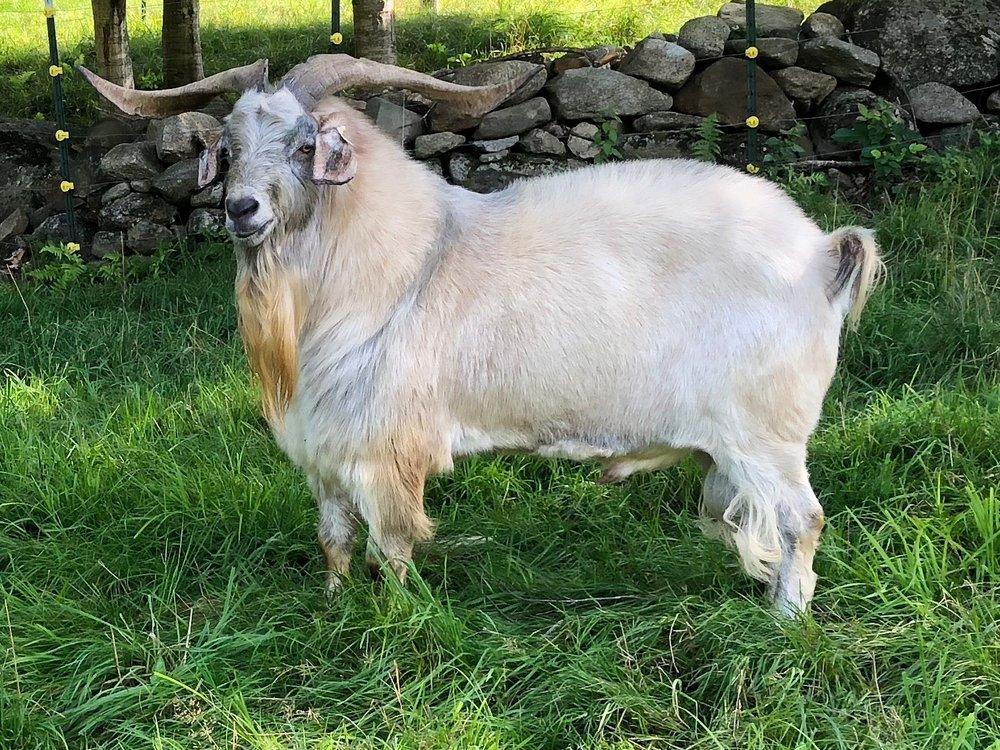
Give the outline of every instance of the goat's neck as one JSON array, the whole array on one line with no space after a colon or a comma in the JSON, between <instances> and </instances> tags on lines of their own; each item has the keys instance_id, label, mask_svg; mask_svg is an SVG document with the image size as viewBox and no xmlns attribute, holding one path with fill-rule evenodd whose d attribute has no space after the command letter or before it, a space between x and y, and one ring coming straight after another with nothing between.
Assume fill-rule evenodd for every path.
<instances>
[{"instance_id":1,"label":"goat's neck","mask_svg":"<svg viewBox=\"0 0 1000 750\"><path fill-rule=\"evenodd\" d=\"M297 387L300 348L306 336L321 337L330 346L346 346L368 337L386 323L413 285L434 246L442 218L440 179L409 159L392 143L374 138L369 150L383 152L368 156L369 171L362 167L349 185L319 191L311 217L300 225L278 233L255 251L240 256L236 288L241 328L250 364L260 383L265 417L277 428Z\"/></svg>"},{"instance_id":2,"label":"goat's neck","mask_svg":"<svg viewBox=\"0 0 1000 750\"><path fill-rule=\"evenodd\" d=\"M434 246L441 220L436 178L408 160L400 159L398 167L386 169L384 174L360 174L348 185L326 191L321 197L312 236L304 242L319 251L306 259L305 273L316 280L314 288L315 300L324 315L343 315L358 321L367 320L372 327L382 326L415 281Z\"/></svg>"}]
</instances>

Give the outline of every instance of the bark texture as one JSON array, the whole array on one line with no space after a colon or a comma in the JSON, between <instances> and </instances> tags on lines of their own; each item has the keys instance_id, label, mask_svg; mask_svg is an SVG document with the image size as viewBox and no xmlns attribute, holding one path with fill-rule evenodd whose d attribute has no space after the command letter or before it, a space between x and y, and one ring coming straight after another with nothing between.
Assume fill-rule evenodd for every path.
<instances>
[{"instance_id":1,"label":"bark texture","mask_svg":"<svg viewBox=\"0 0 1000 750\"><path fill-rule=\"evenodd\" d=\"M126 0L92 0L92 10L95 40L97 73L102 77L116 84L129 88L134 88L134 81L126 14Z\"/></svg>"},{"instance_id":2,"label":"bark texture","mask_svg":"<svg viewBox=\"0 0 1000 750\"><path fill-rule=\"evenodd\" d=\"M396 64L394 0L352 0L354 20L355 48L355 55L383 63Z\"/></svg>"},{"instance_id":3,"label":"bark texture","mask_svg":"<svg viewBox=\"0 0 1000 750\"><path fill-rule=\"evenodd\" d=\"M199 0L164 0L161 44L163 60L164 88L176 87L202 79L204 74L200 36L199 9Z\"/></svg>"}]
</instances>

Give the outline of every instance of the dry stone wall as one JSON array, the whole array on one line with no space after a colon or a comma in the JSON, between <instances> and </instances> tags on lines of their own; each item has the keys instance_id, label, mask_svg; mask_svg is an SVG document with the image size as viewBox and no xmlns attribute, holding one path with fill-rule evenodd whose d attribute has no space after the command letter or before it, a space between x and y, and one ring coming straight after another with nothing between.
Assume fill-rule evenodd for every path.
<instances>
[{"instance_id":1,"label":"dry stone wall","mask_svg":"<svg viewBox=\"0 0 1000 750\"><path fill-rule=\"evenodd\" d=\"M580 168L602 157L600 123L614 117L621 128L614 158L637 159L689 156L704 118L713 114L726 129L722 139L722 160L744 165L746 78L746 9L743 3L725 3L715 16L690 19L674 34L654 34L629 48L603 47L570 53L551 59L536 53L439 72L440 77L465 85L483 85L530 73L528 82L496 110L477 118L421 98L386 92L356 104L427 166L454 183L479 192L499 190L517 179ZM852 156L831 137L837 128L853 124L860 106L888 101L928 139L955 142L978 128L996 127L1000 104L997 58L999 20L987 0L834 0L807 17L795 9L758 4L757 76L760 128L767 135L805 124L804 159L843 159ZM122 250L143 253L178 236L211 233L223 226L222 185L197 189L197 155L205 140L221 128L219 107L211 111L192 112L148 123L141 132L100 124L93 130L93 142L78 158L85 230L95 257ZM35 240L60 239L66 218L43 204L26 207L24 225ZM914 45L935 51L931 62Z\"/></svg>"}]
</instances>

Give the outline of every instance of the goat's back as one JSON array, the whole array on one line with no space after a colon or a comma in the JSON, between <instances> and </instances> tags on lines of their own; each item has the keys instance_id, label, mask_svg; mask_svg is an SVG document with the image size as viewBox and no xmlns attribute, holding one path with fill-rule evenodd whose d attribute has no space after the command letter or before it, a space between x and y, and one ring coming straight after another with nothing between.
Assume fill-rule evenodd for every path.
<instances>
[{"instance_id":1,"label":"goat's back","mask_svg":"<svg viewBox=\"0 0 1000 750\"><path fill-rule=\"evenodd\" d=\"M443 322L450 335L445 350L446 389L457 417L541 433L542 442L568 436L615 442L614 450L634 450L644 444L704 445L717 437L708 433L752 409L765 412L783 399L796 401L787 431L805 434L812 430L834 367L841 321L824 294L830 263L827 237L778 187L727 168L680 160L616 163L517 183L506 191L460 207L467 232L441 265L442 289L461 290L461 303L451 307L455 319Z\"/></svg>"}]
</instances>

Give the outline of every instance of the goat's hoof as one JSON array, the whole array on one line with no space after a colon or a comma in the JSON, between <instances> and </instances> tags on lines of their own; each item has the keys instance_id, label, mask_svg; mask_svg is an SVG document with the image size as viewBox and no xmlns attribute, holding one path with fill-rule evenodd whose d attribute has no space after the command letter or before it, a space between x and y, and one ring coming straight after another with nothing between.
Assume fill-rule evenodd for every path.
<instances>
[{"instance_id":1,"label":"goat's hoof","mask_svg":"<svg viewBox=\"0 0 1000 750\"><path fill-rule=\"evenodd\" d=\"M324 589L324 593L327 599L333 599L340 593L344 585L346 575L331 573L327 575L327 577Z\"/></svg>"},{"instance_id":2,"label":"goat's hoof","mask_svg":"<svg viewBox=\"0 0 1000 750\"><path fill-rule=\"evenodd\" d=\"M778 596L773 599L772 603L773 609L778 616L784 619L793 620L797 619L804 615L809 609L809 602L799 598L793 598Z\"/></svg>"}]
</instances>

